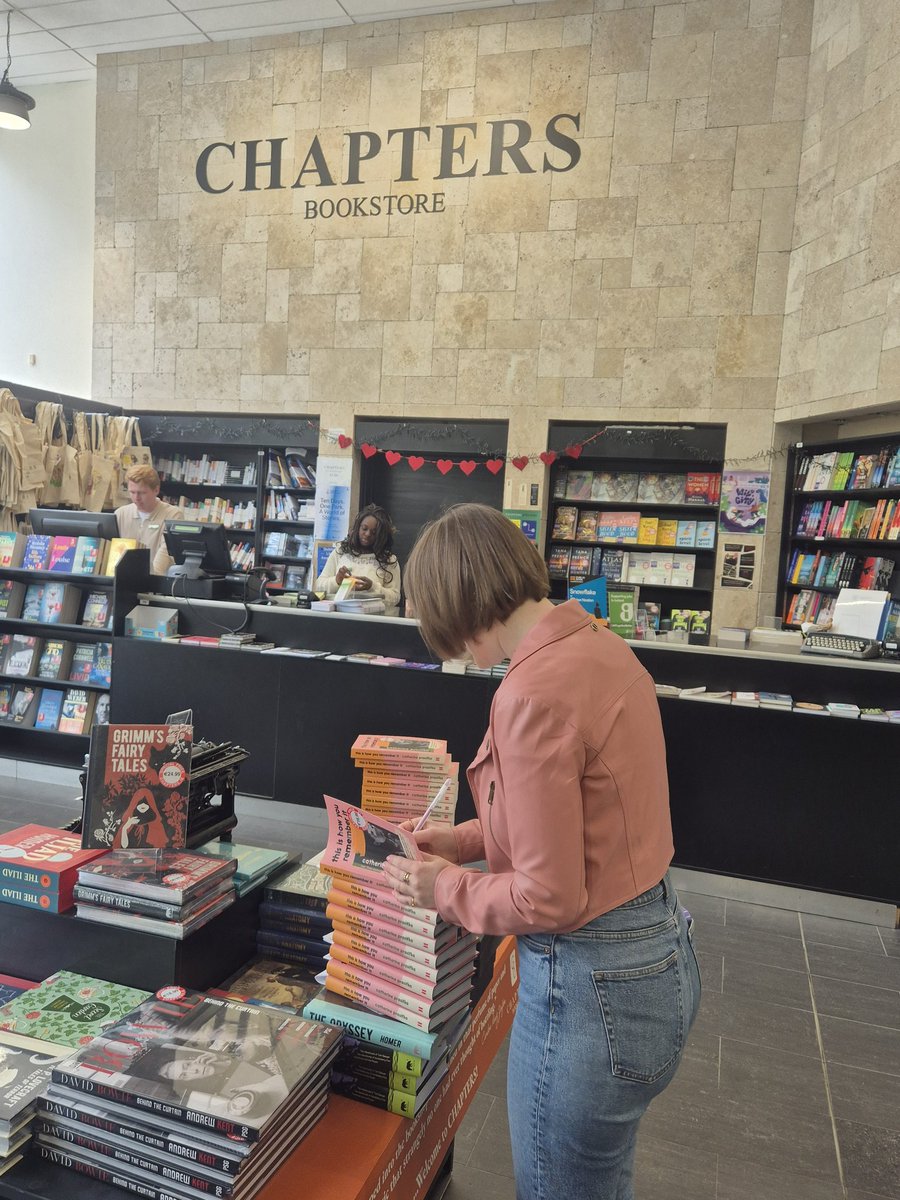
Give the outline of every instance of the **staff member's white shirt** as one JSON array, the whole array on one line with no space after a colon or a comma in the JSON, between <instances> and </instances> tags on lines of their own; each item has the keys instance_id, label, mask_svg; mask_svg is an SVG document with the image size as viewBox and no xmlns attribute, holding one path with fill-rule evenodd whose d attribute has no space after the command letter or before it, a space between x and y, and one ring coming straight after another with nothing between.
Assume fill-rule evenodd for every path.
<instances>
[{"instance_id":1,"label":"staff member's white shirt","mask_svg":"<svg viewBox=\"0 0 900 1200\"><path fill-rule=\"evenodd\" d=\"M164 540L164 521L183 518L184 514L180 508L159 499L153 511L147 514L140 512L134 503L128 503L115 511L120 537L137 539L138 545L150 549L151 571L155 574L164 574L173 561L167 552Z\"/></svg>"}]
</instances>

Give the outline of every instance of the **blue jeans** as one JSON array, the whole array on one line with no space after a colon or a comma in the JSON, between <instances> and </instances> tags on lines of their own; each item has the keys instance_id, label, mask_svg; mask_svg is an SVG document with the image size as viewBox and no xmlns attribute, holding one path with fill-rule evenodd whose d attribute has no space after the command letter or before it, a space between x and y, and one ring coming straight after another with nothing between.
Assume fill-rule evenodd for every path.
<instances>
[{"instance_id":1,"label":"blue jeans","mask_svg":"<svg viewBox=\"0 0 900 1200\"><path fill-rule=\"evenodd\" d=\"M637 1126L650 1101L672 1081L700 1001L700 976L690 937L690 923L667 876L659 885L572 933L519 936L518 943L520 975L518 1005L511 1036L508 1075L508 1110L518 1200L632 1200Z\"/></svg>"}]
</instances>

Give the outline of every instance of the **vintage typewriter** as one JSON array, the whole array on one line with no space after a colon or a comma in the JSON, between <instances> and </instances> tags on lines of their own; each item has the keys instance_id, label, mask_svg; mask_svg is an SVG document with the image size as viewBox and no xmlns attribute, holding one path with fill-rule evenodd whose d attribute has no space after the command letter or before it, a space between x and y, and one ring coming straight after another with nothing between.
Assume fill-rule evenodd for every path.
<instances>
[{"instance_id":1,"label":"vintage typewriter","mask_svg":"<svg viewBox=\"0 0 900 1200\"><path fill-rule=\"evenodd\" d=\"M803 653L837 656L858 659L870 659L878 656L880 652L880 642L866 638L832 632L809 633L804 639L801 649Z\"/></svg>"}]
</instances>

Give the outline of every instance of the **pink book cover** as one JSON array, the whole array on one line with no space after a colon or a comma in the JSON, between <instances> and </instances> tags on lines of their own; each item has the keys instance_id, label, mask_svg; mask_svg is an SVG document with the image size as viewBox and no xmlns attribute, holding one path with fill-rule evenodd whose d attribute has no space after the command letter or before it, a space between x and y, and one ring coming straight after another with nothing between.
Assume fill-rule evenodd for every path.
<instances>
[{"instance_id":1,"label":"pink book cover","mask_svg":"<svg viewBox=\"0 0 900 1200\"><path fill-rule=\"evenodd\" d=\"M324 972L316 978L323 981L327 991L341 995L352 1002L377 1014L410 1026L424 1032L431 1032L438 1022L432 1022L429 1018L399 1007L391 1002L386 1001L377 996L372 996L364 993L358 988Z\"/></svg>"},{"instance_id":2,"label":"pink book cover","mask_svg":"<svg viewBox=\"0 0 900 1200\"><path fill-rule=\"evenodd\" d=\"M405 964L416 963L430 970L437 971L439 961L437 953L425 951L413 946L406 945L392 938L382 938L372 935L366 935L359 932L335 925L331 934L326 936L326 940L363 954L374 953L385 956L390 956L395 965L403 969L408 969Z\"/></svg>"},{"instance_id":3,"label":"pink book cover","mask_svg":"<svg viewBox=\"0 0 900 1200\"><path fill-rule=\"evenodd\" d=\"M414 973L397 968L387 962L380 953L375 956L358 954L339 945L332 945L329 952L329 960L338 962L351 971L357 971L378 977L430 1002L434 1001L440 994L468 977L474 971L474 956L461 959L458 970L438 978L426 979Z\"/></svg>"},{"instance_id":4,"label":"pink book cover","mask_svg":"<svg viewBox=\"0 0 900 1200\"><path fill-rule=\"evenodd\" d=\"M439 757L448 753L446 740L412 737L401 735L386 735L360 734L351 746L351 755L366 754L382 757L390 755Z\"/></svg>"},{"instance_id":5,"label":"pink book cover","mask_svg":"<svg viewBox=\"0 0 900 1200\"><path fill-rule=\"evenodd\" d=\"M435 934L426 936L404 929L399 924L366 916L348 909L330 899L326 909L326 915L335 925L339 925L349 932L365 935L371 935L394 940L427 952L437 953Z\"/></svg>"},{"instance_id":6,"label":"pink book cover","mask_svg":"<svg viewBox=\"0 0 900 1200\"><path fill-rule=\"evenodd\" d=\"M420 860L422 855L413 840L397 827L374 814L326 795L324 799L329 821L328 841L322 855L320 869L329 873L341 873L352 878L379 880L383 878L382 872L385 859L391 855Z\"/></svg>"},{"instance_id":7,"label":"pink book cover","mask_svg":"<svg viewBox=\"0 0 900 1200\"><path fill-rule=\"evenodd\" d=\"M337 894L331 893L331 901L351 911L373 919L397 924L401 928L424 937L434 937L437 933L438 914L433 910L424 910L427 915L420 919L411 908L408 912L401 904L383 902L379 899L372 900L347 893Z\"/></svg>"},{"instance_id":8,"label":"pink book cover","mask_svg":"<svg viewBox=\"0 0 900 1200\"><path fill-rule=\"evenodd\" d=\"M332 881L332 898L338 903L345 902L335 894L339 892L362 899L425 922L433 927L439 919L436 910L412 905L405 905L396 899L393 890L373 883L366 883L335 876Z\"/></svg>"},{"instance_id":9,"label":"pink book cover","mask_svg":"<svg viewBox=\"0 0 900 1200\"><path fill-rule=\"evenodd\" d=\"M335 960L329 960L326 965L327 978L338 980L358 990L363 996L377 998L385 1003L394 1005L398 1011L408 1012L428 1018L434 1005L432 1000L407 992L393 983L368 972L357 971Z\"/></svg>"},{"instance_id":10,"label":"pink book cover","mask_svg":"<svg viewBox=\"0 0 900 1200\"><path fill-rule=\"evenodd\" d=\"M439 977L438 969L403 957L385 950L382 943L370 942L360 939L343 939L339 941L332 936L329 946L329 954L334 958L360 969L375 960L384 970L402 977L410 977L427 984L435 984ZM352 940L359 948L352 948L343 944L343 940Z\"/></svg>"}]
</instances>

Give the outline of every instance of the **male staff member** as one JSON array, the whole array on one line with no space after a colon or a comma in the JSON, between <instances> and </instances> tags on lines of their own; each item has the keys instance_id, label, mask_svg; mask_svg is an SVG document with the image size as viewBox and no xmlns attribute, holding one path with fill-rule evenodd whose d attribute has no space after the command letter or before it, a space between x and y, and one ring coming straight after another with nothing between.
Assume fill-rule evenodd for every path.
<instances>
[{"instance_id":1,"label":"male staff member","mask_svg":"<svg viewBox=\"0 0 900 1200\"><path fill-rule=\"evenodd\" d=\"M174 560L167 553L164 540L165 521L184 517L182 509L159 499L160 479L154 468L148 465L138 465L129 469L126 475L127 489L132 502L117 509L115 513L120 537L136 538L138 545L150 549L151 571L155 574L164 574Z\"/></svg>"}]
</instances>

